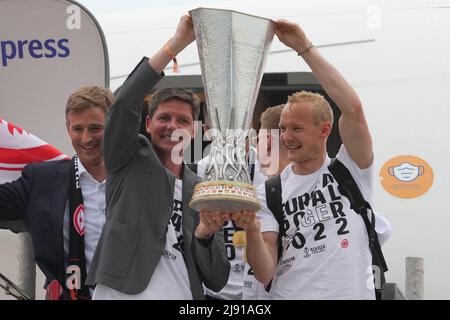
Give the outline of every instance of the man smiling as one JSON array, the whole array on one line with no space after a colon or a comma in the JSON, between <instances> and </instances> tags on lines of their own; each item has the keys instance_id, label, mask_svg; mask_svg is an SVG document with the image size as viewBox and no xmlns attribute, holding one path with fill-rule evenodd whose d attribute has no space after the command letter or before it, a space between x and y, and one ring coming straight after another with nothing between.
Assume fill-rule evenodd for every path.
<instances>
[{"instance_id":1,"label":"man smiling","mask_svg":"<svg viewBox=\"0 0 450 320\"><path fill-rule=\"evenodd\" d=\"M257 190L262 206L256 220L254 212L233 216L238 225L247 231L248 260L254 271L256 278L267 286L271 284L270 295L271 299L375 299L375 292L373 287L372 258L369 237L362 214L358 214L351 205L349 198L343 195L328 167L331 160L328 156L326 144L334 121L332 109L327 101L319 94L303 91L291 95L282 111L280 119L281 142L287 150L288 158L291 162L280 174L282 220L279 224L268 206L268 199L264 186ZM320 53L312 44L298 24L279 19L276 23L276 34L280 41L297 52L309 66L323 88L340 109L339 129L342 140L342 145L336 157L350 172L367 204L372 201L372 181L373 161L372 140L361 103L356 93L342 76ZM373 226L374 213L367 210L370 218Z\"/></svg>"},{"instance_id":2,"label":"man smiling","mask_svg":"<svg viewBox=\"0 0 450 320\"><path fill-rule=\"evenodd\" d=\"M30 164L24 168L21 179L0 185L0 220L23 220L32 238L36 262L46 277L47 298L56 299L90 299L90 292L84 283L105 219L105 183L106 175L101 146L104 131L106 110L114 100L113 94L107 89L94 86L80 88L68 98L66 109L66 127L76 153L72 159Z\"/></svg>"},{"instance_id":3,"label":"man smiling","mask_svg":"<svg viewBox=\"0 0 450 320\"><path fill-rule=\"evenodd\" d=\"M121 88L116 102L108 112L106 125L104 145L105 162L108 175L106 198L108 215L87 281L91 285L96 285L94 299L204 299L202 283L214 291L219 291L227 282L230 266L226 258L223 238L219 231L228 216L217 213L199 213L191 209L188 204L192 196L195 184L201 180L181 162L176 161L182 150L177 154L176 146L180 143L176 130L184 132L189 142L194 133L194 122L199 112L199 101L192 92L182 89L162 89L153 94L145 129L151 136L151 143L146 137L139 135L141 107L145 97L160 78L162 72L171 59L195 39L191 17L186 15L181 18L174 36L149 59L145 57L129 76Z\"/></svg>"}]
</instances>

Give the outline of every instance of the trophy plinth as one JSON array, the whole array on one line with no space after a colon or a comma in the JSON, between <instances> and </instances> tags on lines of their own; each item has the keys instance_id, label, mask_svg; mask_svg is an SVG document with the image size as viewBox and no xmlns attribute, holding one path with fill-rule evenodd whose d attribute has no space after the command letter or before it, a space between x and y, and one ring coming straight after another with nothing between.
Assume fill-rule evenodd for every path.
<instances>
[{"instance_id":1,"label":"trophy plinth","mask_svg":"<svg viewBox=\"0 0 450 320\"><path fill-rule=\"evenodd\" d=\"M256 189L252 184L232 181L218 181L208 181L197 184L194 191L194 195L190 203L191 208L197 210L204 209L208 211L213 211L218 210L223 211L234 212L244 210L257 211L261 208L256 196Z\"/></svg>"},{"instance_id":2,"label":"trophy plinth","mask_svg":"<svg viewBox=\"0 0 450 320\"><path fill-rule=\"evenodd\" d=\"M197 44L207 107L211 119L212 131L212 143L209 162L206 167L204 181L196 186L190 205L195 210L205 209L209 211L217 210L231 212L246 210L256 211L260 208L255 189L251 182L246 159L246 137L251 125L253 110L256 102L263 73L263 68L274 34L274 26L271 20L234 11L218 9L199 8L191 11Z\"/></svg>"}]
</instances>

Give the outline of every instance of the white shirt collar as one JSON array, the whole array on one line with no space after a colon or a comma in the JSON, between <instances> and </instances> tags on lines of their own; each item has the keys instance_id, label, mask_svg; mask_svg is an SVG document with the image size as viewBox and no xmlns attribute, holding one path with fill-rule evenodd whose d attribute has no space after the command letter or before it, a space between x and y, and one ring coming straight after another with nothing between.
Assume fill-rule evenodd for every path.
<instances>
[{"instance_id":1,"label":"white shirt collar","mask_svg":"<svg viewBox=\"0 0 450 320\"><path fill-rule=\"evenodd\" d=\"M82 177L90 178L89 179L96 182L97 183L101 184L105 183L106 180L99 182L95 179L94 178L87 170L83 165L78 156L77 158L77 162L79 171L79 175L80 179Z\"/></svg>"},{"instance_id":2,"label":"white shirt collar","mask_svg":"<svg viewBox=\"0 0 450 320\"><path fill-rule=\"evenodd\" d=\"M88 175L90 176L89 172L87 171L80 160L79 156L78 158L77 156L77 163L80 177L83 173L89 174Z\"/></svg>"},{"instance_id":3,"label":"white shirt collar","mask_svg":"<svg viewBox=\"0 0 450 320\"><path fill-rule=\"evenodd\" d=\"M80 160L78 156L77 158L77 162L78 166L80 179L82 177L87 177L91 180L95 181L96 183L103 184L106 182L106 179L101 182L99 182L95 179L94 178L87 170L83 165Z\"/></svg>"}]
</instances>

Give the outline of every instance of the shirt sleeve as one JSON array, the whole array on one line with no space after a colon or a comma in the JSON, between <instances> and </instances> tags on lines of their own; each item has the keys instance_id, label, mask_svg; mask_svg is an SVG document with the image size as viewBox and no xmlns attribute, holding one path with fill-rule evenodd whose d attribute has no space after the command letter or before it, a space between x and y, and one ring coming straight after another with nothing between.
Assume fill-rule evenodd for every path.
<instances>
[{"instance_id":1,"label":"shirt sleeve","mask_svg":"<svg viewBox=\"0 0 450 320\"><path fill-rule=\"evenodd\" d=\"M383 215L378 212L374 212L375 214L375 230L378 236L379 241L381 246L382 246L387 242L390 237L392 232L392 228L390 222Z\"/></svg>"},{"instance_id":2,"label":"shirt sleeve","mask_svg":"<svg viewBox=\"0 0 450 320\"><path fill-rule=\"evenodd\" d=\"M264 183L257 187L257 195L259 202L260 200L261 208L257 213L257 218L261 223L261 232L267 232L271 231L279 233L279 225L273 214L270 209L268 209L267 205L265 187Z\"/></svg>"},{"instance_id":3,"label":"shirt sleeve","mask_svg":"<svg viewBox=\"0 0 450 320\"><path fill-rule=\"evenodd\" d=\"M345 166L350 172L352 176L355 180L365 200L370 203L372 202L373 194L373 162L369 167L365 169L360 169L356 163L351 159L344 145L342 144L336 156L337 159L342 162Z\"/></svg>"}]
</instances>

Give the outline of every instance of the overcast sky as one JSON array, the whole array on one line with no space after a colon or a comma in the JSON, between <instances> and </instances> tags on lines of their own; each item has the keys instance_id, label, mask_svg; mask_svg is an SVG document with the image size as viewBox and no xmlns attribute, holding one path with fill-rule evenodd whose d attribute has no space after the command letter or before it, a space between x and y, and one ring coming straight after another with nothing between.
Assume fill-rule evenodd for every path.
<instances>
[{"instance_id":1,"label":"overcast sky","mask_svg":"<svg viewBox=\"0 0 450 320\"><path fill-rule=\"evenodd\" d=\"M162 5L166 7L173 5L174 6L185 5L190 2L194 5L196 5L207 2L210 3L213 1L209 0L143 0L107 0L109 1L101 0L74 0L83 5L91 12L96 15L107 13L133 11L152 8L153 7ZM223 2L227 0L216 0L213 2Z\"/></svg>"}]
</instances>

